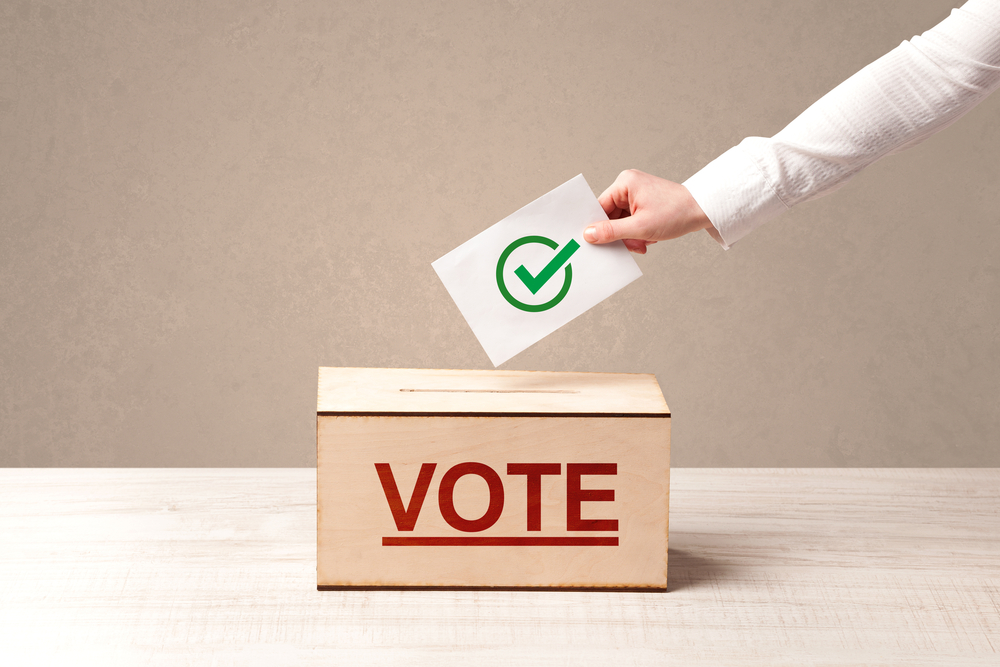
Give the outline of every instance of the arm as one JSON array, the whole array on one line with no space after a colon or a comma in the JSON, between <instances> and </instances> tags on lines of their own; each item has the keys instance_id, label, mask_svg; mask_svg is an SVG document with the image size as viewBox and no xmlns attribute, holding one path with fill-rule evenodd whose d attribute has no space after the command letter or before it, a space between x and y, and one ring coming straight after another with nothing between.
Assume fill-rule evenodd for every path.
<instances>
[{"instance_id":1,"label":"arm","mask_svg":"<svg viewBox=\"0 0 1000 667\"><path fill-rule=\"evenodd\" d=\"M916 144L953 123L1000 85L1000 0L972 0L931 30L902 44L828 93L772 138L749 137L691 177L685 185L713 223L726 248L764 222L796 204L828 194L847 182L851 177L880 158Z\"/></svg>"},{"instance_id":2,"label":"arm","mask_svg":"<svg viewBox=\"0 0 1000 667\"><path fill-rule=\"evenodd\" d=\"M795 204L828 194L844 184L855 174L882 157L915 145L959 119L1000 85L1000 0L971 0L934 28L900 45L829 92L772 138L749 137L695 174L681 186L637 172L624 172L599 199L612 221L596 224L584 234L590 242L607 242L623 237L631 250L644 253L646 244L704 228L725 248ZM665 198L677 199L670 207L656 206Z\"/></svg>"}]
</instances>

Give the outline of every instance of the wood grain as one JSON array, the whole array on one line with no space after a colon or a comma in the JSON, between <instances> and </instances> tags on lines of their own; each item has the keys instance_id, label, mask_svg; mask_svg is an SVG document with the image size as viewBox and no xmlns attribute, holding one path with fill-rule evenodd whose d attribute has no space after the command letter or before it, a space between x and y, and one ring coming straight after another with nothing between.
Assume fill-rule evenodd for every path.
<instances>
[{"instance_id":1,"label":"wood grain","mask_svg":"<svg viewBox=\"0 0 1000 667\"><path fill-rule=\"evenodd\" d=\"M441 586L665 588L667 583L667 519L668 515L670 419L651 418L443 417L328 416L318 417L318 586ZM502 512L496 522L479 532L460 532L445 520L437 493L447 470L464 462L478 462L496 473ZM578 487L613 491L613 502L579 502L581 518L616 522L610 533L568 528L567 513L569 463L614 463L617 474L581 477ZM512 537L614 537L615 546L548 545L430 546L390 546L382 538L474 537L485 538ZM436 467L420 506L417 522L404 531L398 530L374 464L388 462L404 508L409 505L421 469L432 462ZM508 463L557 463L561 474L540 476L540 530L527 531L527 476L506 474ZM460 517L477 518L487 513L492 495L481 478L471 475L454 485L454 505Z\"/></svg>"},{"instance_id":2,"label":"wood grain","mask_svg":"<svg viewBox=\"0 0 1000 667\"><path fill-rule=\"evenodd\" d=\"M674 469L671 481L670 591L665 593L394 591L315 592L315 471L311 469L116 469L0 469L0 642L4 664L87 664L506 665L997 665L1000 645L1000 470L858 470Z\"/></svg>"},{"instance_id":3,"label":"wood grain","mask_svg":"<svg viewBox=\"0 0 1000 667\"><path fill-rule=\"evenodd\" d=\"M577 373L530 371L500 371L343 368L320 367L319 372L317 412L393 414L398 413L530 413L669 415L668 409L654 375L647 374Z\"/></svg>"}]
</instances>

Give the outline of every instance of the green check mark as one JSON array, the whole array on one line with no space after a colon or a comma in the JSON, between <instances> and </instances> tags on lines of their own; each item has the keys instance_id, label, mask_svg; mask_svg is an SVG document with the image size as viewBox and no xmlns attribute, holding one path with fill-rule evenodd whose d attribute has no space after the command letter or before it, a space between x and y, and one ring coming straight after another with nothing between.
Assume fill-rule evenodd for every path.
<instances>
[{"instance_id":1,"label":"green check mark","mask_svg":"<svg viewBox=\"0 0 1000 667\"><path fill-rule=\"evenodd\" d=\"M570 258L581 246L572 238L535 277L527 270L523 264L516 269L514 273L524 284L532 294L536 294L548 281Z\"/></svg>"}]
</instances>

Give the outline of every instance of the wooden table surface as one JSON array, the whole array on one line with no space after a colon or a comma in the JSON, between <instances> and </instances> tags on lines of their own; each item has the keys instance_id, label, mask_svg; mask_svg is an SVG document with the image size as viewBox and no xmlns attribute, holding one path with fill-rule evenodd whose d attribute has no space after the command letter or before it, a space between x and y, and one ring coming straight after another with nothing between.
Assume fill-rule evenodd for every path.
<instances>
[{"instance_id":1,"label":"wooden table surface","mask_svg":"<svg viewBox=\"0 0 1000 667\"><path fill-rule=\"evenodd\" d=\"M672 475L668 593L383 591L316 592L315 572L315 469L5 469L0 471L0 664L60 664L475 665L1000 665L1000 469L674 469Z\"/></svg>"}]
</instances>

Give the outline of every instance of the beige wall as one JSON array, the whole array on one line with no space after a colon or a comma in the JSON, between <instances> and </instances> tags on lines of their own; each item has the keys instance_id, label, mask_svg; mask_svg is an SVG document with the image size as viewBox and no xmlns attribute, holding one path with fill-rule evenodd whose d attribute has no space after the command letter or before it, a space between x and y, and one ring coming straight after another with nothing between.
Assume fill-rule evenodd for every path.
<instances>
[{"instance_id":1,"label":"beige wall","mask_svg":"<svg viewBox=\"0 0 1000 667\"><path fill-rule=\"evenodd\" d=\"M580 171L598 192L629 166L681 180L746 135L771 135L828 89L873 59L947 16L950 0L891 1L483 2L47 2L4 0L0 10L0 466L302 466L314 464L316 366L490 368L488 360L433 272L429 262ZM955 126L912 151L880 162L832 197L799 207L724 253L706 234L660 245L639 261L645 277L504 366L516 369L654 372L674 413L673 461L676 466L999 466L1000 455L1000 96L994 96Z\"/></svg>"}]
</instances>

